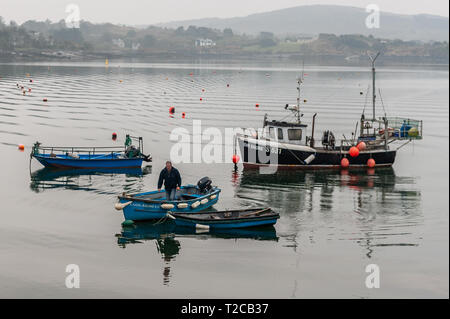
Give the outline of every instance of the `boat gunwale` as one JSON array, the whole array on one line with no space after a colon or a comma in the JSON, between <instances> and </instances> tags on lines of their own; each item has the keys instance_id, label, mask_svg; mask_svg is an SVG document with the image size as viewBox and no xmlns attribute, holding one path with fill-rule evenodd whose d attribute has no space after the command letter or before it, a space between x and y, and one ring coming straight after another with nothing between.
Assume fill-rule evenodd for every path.
<instances>
[{"instance_id":1,"label":"boat gunwale","mask_svg":"<svg viewBox=\"0 0 450 319\"><path fill-rule=\"evenodd\" d=\"M127 200L135 202L139 202L157 204L163 204L165 203L170 204L189 203L204 199L205 198L209 196L217 194L221 192L221 189L215 187L214 191L194 199L184 200L174 200L176 201L160 200L144 199L134 196L138 195L142 196L147 195L159 193L163 193L166 191L153 191L144 193L132 194L123 194L118 196L119 201L120 200ZM180 189L187 188L188 185L183 186ZM197 186L191 185L193 186L189 185L190 186L189 188L193 187L193 188Z\"/></svg>"}]
</instances>

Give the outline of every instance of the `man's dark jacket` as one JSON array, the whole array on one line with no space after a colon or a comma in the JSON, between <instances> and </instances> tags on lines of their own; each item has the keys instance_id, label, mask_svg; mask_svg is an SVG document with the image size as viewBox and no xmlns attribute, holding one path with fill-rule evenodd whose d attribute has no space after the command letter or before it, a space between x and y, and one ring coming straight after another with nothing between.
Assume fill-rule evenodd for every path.
<instances>
[{"instance_id":1,"label":"man's dark jacket","mask_svg":"<svg viewBox=\"0 0 450 319\"><path fill-rule=\"evenodd\" d=\"M167 168L165 168L161 171L158 182L158 188L159 190L162 186L164 180L165 190L170 190L175 188L178 186L182 187L181 186L181 177L179 172L176 168L172 167L170 171L170 173Z\"/></svg>"}]
</instances>

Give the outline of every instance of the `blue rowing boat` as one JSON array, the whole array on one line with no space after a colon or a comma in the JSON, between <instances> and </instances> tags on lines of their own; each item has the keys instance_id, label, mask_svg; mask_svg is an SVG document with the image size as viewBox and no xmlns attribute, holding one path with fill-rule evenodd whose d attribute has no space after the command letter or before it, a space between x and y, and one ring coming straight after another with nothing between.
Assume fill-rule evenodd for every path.
<instances>
[{"instance_id":1,"label":"blue rowing boat","mask_svg":"<svg viewBox=\"0 0 450 319\"><path fill-rule=\"evenodd\" d=\"M279 214L274 212L271 208L253 208L251 209L231 210L227 211L207 212L201 212L188 214L182 213L169 212L168 216L174 220L177 226L181 226L194 227L198 229L203 229L207 230L212 229L222 229L245 228L271 225L275 224L279 218Z\"/></svg>"},{"instance_id":2,"label":"blue rowing boat","mask_svg":"<svg viewBox=\"0 0 450 319\"><path fill-rule=\"evenodd\" d=\"M187 185L182 187L176 191L175 200L167 200L165 191L156 191L134 194L123 194L119 197L119 202L115 204L116 210L123 211L125 220L139 221L144 220L159 219L167 217L168 212L191 213L198 212L208 208L218 202L221 189L211 186L211 182L207 183L199 183L205 180L203 179L196 185Z\"/></svg>"},{"instance_id":3,"label":"blue rowing boat","mask_svg":"<svg viewBox=\"0 0 450 319\"><path fill-rule=\"evenodd\" d=\"M151 162L151 157L143 154L143 141L142 137L132 137L127 135L125 146L121 148L115 147L42 147L40 142L36 142L33 147L30 156L38 161L46 167L68 168L81 169L111 169L134 168L140 168L143 161ZM138 141L138 148L131 144L133 139Z\"/></svg>"}]
</instances>

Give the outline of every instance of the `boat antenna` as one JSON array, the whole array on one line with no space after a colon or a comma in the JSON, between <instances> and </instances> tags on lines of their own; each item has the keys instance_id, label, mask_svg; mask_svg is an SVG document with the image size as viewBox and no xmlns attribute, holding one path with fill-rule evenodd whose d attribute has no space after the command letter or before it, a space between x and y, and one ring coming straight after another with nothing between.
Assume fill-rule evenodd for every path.
<instances>
[{"instance_id":1,"label":"boat antenna","mask_svg":"<svg viewBox=\"0 0 450 319\"><path fill-rule=\"evenodd\" d=\"M378 89L380 97L381 102L383 109L384 113L384 117L386 117L387 113L386 115L386 110L385 108L383 99L381 94L381 90L379 89Z\"/></svg>"},{"instance_id":2,"label":"boat antenna","mask_svg":"<svg viewBox=\"0 0 450 319\"><path fill-rule=\"evenodd\" d=\"M372 57L369 53L369 57L371 61L372 67L372 92L373 110L373 121L375 121L375 104L376 98L375 89L375 61L380 54L380 52L379 52L374 56L376 57Z\"/></svg>"},{"instance_id":3,"label":"boat antenna","mask_svg":"<svg viewBox=\"0 0 450 319\"><path fill-rule=\"evenodd\" d=\"M301 84L303 83L304 79L304 59L302 62L302 72L301 76L297 78L297 84L298 84L297 88L298 92L297 103L297 108L296 112L297 120L298 123L301 123L301 115L300 108L301 90Z\"/></svg>"}]
</instances>

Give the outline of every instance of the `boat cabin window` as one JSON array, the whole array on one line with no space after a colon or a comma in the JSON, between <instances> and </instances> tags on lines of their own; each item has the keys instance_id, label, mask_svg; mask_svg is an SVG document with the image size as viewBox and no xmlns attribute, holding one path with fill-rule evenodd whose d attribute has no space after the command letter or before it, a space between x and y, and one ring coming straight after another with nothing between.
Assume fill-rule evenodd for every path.
<instances>
[{"instance_id":1,"label":"boat cabin window","mask_svg":"<svg viewBox=\"0 0 450 319\"><path fill-rule=\"evenodd\" d=\"M300 129L288 129L288 136L289 140L301 140L302 136L302 130Z\"/></svg>"},{"instance_id":2,"label":"boat cabin window","mask_svg":"<svg viewBox=\"0 0 450 319\"><path fill-rule=\"evenodd\" d=\"M269 127L269 138L275 139L275 132L274 127Z\"/></svg>"},{"instance_id":3,"label":"boat cabin window","mask_svg":"<svg viewBox=\"0 0 450 319\"><path fill-rule=\"evenodd\" d=\"M278 128L277 131L277 135L279 136L277 136L279 140L283 140L283 132L282 128Z\"/></svg>"}]
</instances>

